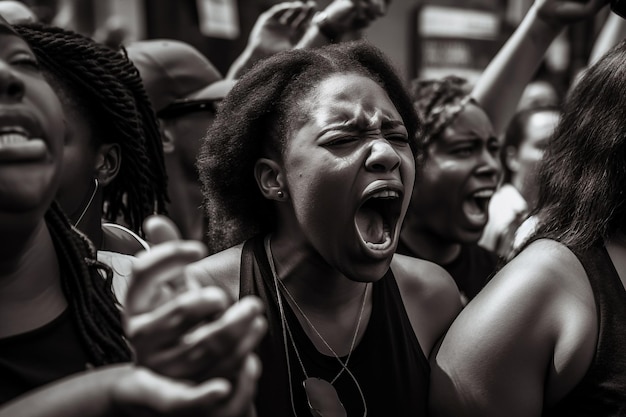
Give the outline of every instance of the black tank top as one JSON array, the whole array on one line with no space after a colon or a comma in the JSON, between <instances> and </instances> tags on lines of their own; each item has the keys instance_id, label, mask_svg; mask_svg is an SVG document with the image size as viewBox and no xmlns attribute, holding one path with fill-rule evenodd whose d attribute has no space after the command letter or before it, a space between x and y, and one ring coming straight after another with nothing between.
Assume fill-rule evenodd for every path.
<instances>
[{"instance_id":1,"label":"black tank top","mask_svg":"<svg viewBox=\"0 0 626 417\"><path fill-rule=\"evenodd\" d=\"M0 340L0 404L8 401L29 391L72 374L86 370L88 365L87 355L79 339L75 326L72 321L68 308L63 313L49 323L37 329Z\"/></svg>"},{"instance_id":2,"label":"black tank top","mask_svg":"<svg viewBox=\"0 0 626 417\"><path fill-rule=\"evenodd\" d=\"M604 246L597 246L583 253L576 253L586 272L593 291L598 318L599 330L595 354L588 370L578 385L554 407L544 413L545 417L559 416L575 417L579 416L608 417L626 416L626 291Z\"/></svg>"},{"instance_id":3,"label":"black tank top","mask_svg":"<svg viewBox=\"0 0 626 417\"><path fill-rule=\"evenodd\" d=\"M403 304L395 278L390 269L384 277L373 285L373 305L370 319L360 343L354 348L348 366L358 382L367 406L367 417L379 417L426 416L430 367L414 333ZM305 377L289 340L288 345L291 368L291 380L289 382L281 321L272 274L265 251L262 237L258 236L244 244L242 256L240 296L257 295L264 301L269 325L268 332L257 350L263 365L263 372L258 385L256 404L259 417L289 417L294 415L291 404L290 385L293 392L293 402L298 417L310 417L310 413L302 384ZM288 303L283 302L285 313L297 347L309 376L321 377L329 382L342 368L337 359L320 353L309 340ZM357 386L345 371L337 380L334 385L349 417L363 416L363 402Z\"/></svg>"}]
</instances>

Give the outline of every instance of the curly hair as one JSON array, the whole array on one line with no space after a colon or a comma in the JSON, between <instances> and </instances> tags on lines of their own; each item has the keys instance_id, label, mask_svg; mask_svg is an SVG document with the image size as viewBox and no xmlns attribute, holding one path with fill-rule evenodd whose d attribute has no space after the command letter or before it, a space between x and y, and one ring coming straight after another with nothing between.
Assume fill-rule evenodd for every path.
<instances>
[{"instance_id":1,"label":"curly hair","mask_svg":"<svg viewBox=\"0 0 626 417\"><path fill-rule=\"evenodd\" d=\"M539 238L548 238L558 241L576 251L581 251L601 242L618 231L626 232L626 205L624 189L626 182L626 92L626 41L616 46L586 72L565 102L561 118L544 154L539 170L538 179L540 185L538 205L533 213L540 220L536 230L528 243Z\"/></svg>"},{"instance_id":2,"label":"curly hair","mask_svg":"<svg viewBox=\"0 0 626 417\"><path fill-rule=\"evenodd\" d=\"M379 50L364 42L348 42L317 49L284 51L258 63L240 79L220 106L215 120L205 136L198 163L205 201L206 214L209 220L208 241L212 253L241 242L257 233L271 230L274 226L274 215L271 203L261 195L253 174L255 162L264 155L264 149L270 149L281 152L293 129L302 122L301 102L319 83L335 74L355 73L374 80L385 89L402 118L412 140L420 125L405 87L392 66ZM413 139L410 145L415 156L420 151L417 141Z\"/></svg>"},{"instance_id":3,"label":"curly hair","mask_svg":"<svg viewBox=\"0 0 626 417\"><path fill-rule=\"evenodd\" d=\"M84 347L91 364L96 366L129 361L131 357L131 352L124 338L120 312L117 301L112 291L112 272L108 267L97 261L95 249L90 241L81 233L73 227L57 203L53 203L46 213L45 217L57 255L62 279L62 289L67 300L72 319L78 330L79 338ZM105 275L106 279L101 274Z\"/></svg>"},{"instance_id":4,"label":"curly hair","mask_svg":"<svg viewBox=\"0 0 626 417\"><path fill-rule=\"evenodd\" d=\"M454 76L448 76L440 79L430 79L426 80L416 79L411 83L410 94L413 99L413 104L422 122L422 130L419 139L424 147L428 147L450 125L465 107L467 103L471 100L468 89L468 85L465 79Z\"/></svg>"},{"instance_id":5,"label":"curly hair","mask_svg":"<svg viewBox=\"0 0 626 417\"><path fill-rule=\"evenodd\" d=\"M164 213L167 200L167 182L161 138L157 120L137 70L124 53L100 44L78 33L38 23L14 25L15 30L24 38L34 52L45 76L62 100L69 102L70 107L87 118L90 123L93 143L116 143L120 145L122 156L120 171L113 181L104 188L103 218L112 222L121 217L130 228L142 235L142 222L149 214Z\"/></svg>"}]
</instances>

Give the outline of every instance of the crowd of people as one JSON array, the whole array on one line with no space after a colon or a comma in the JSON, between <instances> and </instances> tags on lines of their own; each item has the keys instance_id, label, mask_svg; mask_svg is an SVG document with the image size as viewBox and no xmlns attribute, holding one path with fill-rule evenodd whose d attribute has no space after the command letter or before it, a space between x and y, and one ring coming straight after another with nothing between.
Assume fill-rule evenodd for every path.
<instances>
[{"instance_id":1,"label":"crowd of people","mask_svg":"<svg viewBox=\"0 0 626 417\"><path fill-rule=\"evenodd\" d=\"M612 13L607 19L585 68L562 99L545 81L533 79L549 47L566 26L597 16L609 0L535 0L523 20L473 84L458 76L404 81L390 60L363 36L368 26L394 6L387 0L334 0L320 11L312 0L277 3L259 16L245 49L224 76L195 47L175 39L152 39L117 45L43 22L19 1L0 1L0 400L0 417L195 416L227 417L312 416L430 416L439 417L626 416L626 135L626 20Z\"/></svg>"}]
</instances>

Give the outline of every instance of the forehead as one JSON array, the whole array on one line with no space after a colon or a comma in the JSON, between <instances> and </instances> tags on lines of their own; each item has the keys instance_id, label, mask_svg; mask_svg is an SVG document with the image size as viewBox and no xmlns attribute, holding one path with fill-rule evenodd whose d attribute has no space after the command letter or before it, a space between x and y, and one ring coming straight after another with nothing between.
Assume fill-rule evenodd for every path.
<instances>
[{"instance_id":1,"label":"forehead","mask_svg":"<svg viewBox=\"0 0 626 417\"><path fill-rule=\"evenodd\" d=\"M489 139L495 136L492 124L484 110L474 103L470 102L464 108L456 117L453 121L444 131L442 137L443 141L449 141L458 138L462 138L475 137L483 139Z\"/></svg>"},{"instance_id":2,"label":"forehead","mask_svg":"<svg viewBox=\"0 0 626 417\"><path fill-rule=\"evenodd\" d=\"M339 120L355 116L362 111L370 115L378 112L396 118L400 118L396 108L385 90L375 81L367 77L356 74L335 74L321 82L309 92L303 101L308 104L307 108L309 115L314 118L322 117L333 120Z\"/></svg>"}]
</instances>

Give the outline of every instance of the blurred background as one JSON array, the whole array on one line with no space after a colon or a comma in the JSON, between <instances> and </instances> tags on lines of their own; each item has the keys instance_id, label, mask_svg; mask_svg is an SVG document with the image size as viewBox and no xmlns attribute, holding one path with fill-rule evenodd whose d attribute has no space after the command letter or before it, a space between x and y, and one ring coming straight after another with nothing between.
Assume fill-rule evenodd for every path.
<instances>
[{"instance_id":1,"label":"blurred background","mask_svg":"<svg viewBox=\"0 0 626 417\"><path fill-rule=\"evenodd\" d=\"M430 77L454 73L472 80L478 75L521 20L533 0L392 0L387 14L367 29L366 37L388 54L407 81L419 76ZM67 27L100 40L113 39L122 42L150 38L173 38L191 43L206 55L224 75L245 46L251 29L260 13L282 0L22 0L44 21ZM608 9L591 21L572 26L554 42L536 77L549 81L562 93L580 68L585 66L594 40L608 14ZM318 0L318 8L322 9L332 0Z\"/></svg>"}]
</instances>

